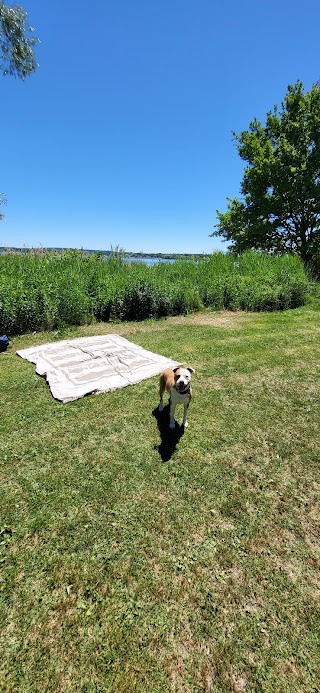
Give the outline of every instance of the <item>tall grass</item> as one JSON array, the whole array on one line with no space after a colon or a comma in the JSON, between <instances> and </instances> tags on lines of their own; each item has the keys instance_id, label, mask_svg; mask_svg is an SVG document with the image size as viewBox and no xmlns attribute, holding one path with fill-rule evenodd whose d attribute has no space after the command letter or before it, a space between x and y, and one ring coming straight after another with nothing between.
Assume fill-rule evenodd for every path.
<instances>
[{"instance_id":1,"label":"tall grass","mask_svg":"<svg viewBox=\"0 0 320 693\"><path fill-rule=\"evenodd\" d=\"M237 258L229 254L217 253L199 260L178 260L174 262L165 262L149 267L143 263L127 262L117 252L106 259L101 253L91 254L71 250L61 252L29 251L18 254L7 254L0 256L0 331L10 335L59 327L63 325L81 324L95 320L138 320L190 312L206 307L248 310L252 311L284 309L303 305L308 288L308 278L302 264L297 257L290 256L274 257L260 253L248 252Z\"/></svg>"}]
</instances>

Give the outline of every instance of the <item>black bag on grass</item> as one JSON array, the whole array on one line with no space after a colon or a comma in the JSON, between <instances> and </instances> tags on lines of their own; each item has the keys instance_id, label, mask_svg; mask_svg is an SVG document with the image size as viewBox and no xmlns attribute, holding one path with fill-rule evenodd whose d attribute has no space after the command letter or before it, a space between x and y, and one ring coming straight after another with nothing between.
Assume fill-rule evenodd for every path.
<instances>
[{"instance_id":1,"label":"black bag on grass","mask_svg":"<svg viewBox=\"0 0 320 693\"><path fill-rule=\"evenodd\" d=\"M1 336L0 337L0 352L4 352L7 348L9 344L9 340L7 336L5 335Z\"/></svg>"}]
</instances>

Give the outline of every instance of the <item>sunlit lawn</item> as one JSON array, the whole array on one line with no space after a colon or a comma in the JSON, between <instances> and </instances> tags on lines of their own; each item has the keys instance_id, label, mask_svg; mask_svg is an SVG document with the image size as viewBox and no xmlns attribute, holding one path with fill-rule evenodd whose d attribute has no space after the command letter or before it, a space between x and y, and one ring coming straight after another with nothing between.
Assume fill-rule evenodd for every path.
<instances>
[{"instance_id":1,"label":"sunlit lawn","mask_svg":"<svg viewBox=\"0 0 320 693\"><path fill-rule=\"evenodd\" d=\"M280 313L206 313L145 323L104 324L16 338L0 360L1 565L0 690L8 692L185 691L296 693L319 691L319 587L319 482L320 439L319 427L320 301L315 299L302 308ZM16 356L15 350L45 341L114 331L148 349L186 362L195 369L188 430L168 431L167 409L161 417L155 410L158 402L158 378L153 378L135 386L63 405L54 400L44 380L35 374L34 366Z\"/></svg>"}]
</instances>

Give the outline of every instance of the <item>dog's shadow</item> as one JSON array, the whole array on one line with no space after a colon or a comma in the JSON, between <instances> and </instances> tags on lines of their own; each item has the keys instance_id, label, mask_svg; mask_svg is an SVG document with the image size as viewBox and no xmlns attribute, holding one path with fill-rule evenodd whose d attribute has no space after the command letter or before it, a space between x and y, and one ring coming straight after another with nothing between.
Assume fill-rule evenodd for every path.
<instances>
[{"instance_id":1,"label":"dog's shadow","mask_svg":"<svg viewBox=\"0 0 320 693\"><path fill-rule=\"evenodd\" d=\"M165 406L161 412L159 411L158 407L152 411L152 414L156 419L161 440L160 444L155 446L155 448L159 453L163 462L169 461L173 454L180 439L184 433L184 426L178 426L177 421L174 429L169 429L170 413L170 406L169 404Z\"/></svg>"}]
</instances>

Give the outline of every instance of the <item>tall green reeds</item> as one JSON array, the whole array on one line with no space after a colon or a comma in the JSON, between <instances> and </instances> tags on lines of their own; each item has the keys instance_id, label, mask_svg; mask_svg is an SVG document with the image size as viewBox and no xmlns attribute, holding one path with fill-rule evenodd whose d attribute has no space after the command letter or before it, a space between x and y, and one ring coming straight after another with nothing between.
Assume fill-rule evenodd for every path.
<instances>
[{"instance_id":1,"label":"tall green reeds","mask_svg":"<svg viewBox=\"0 0 320 693\"><path fill-rule=\"evenodd\" d=\"M119 254L115 253L106 259L101 253L91 254L72 250L60 252L28 251L18 254L4 254L0 256L0 333L11 335L36 330L52 329L64 325L81 324L95 320L140 320L195 311L208 306L218 309L225 308L233 310L276 310L294 307L304 303L308 287L308 278L302 264L297 257L287 255L278 257L250 251L237 258L231 254L215 253L210 256L195 260L178 260L174 262L162 262L150 267L141 262L128 262Z\"/></svg>"}]
</instances>

